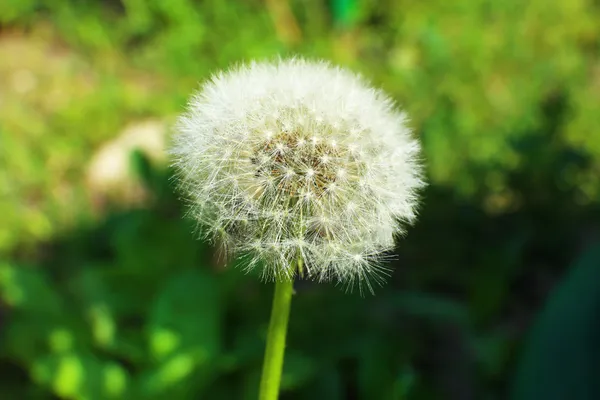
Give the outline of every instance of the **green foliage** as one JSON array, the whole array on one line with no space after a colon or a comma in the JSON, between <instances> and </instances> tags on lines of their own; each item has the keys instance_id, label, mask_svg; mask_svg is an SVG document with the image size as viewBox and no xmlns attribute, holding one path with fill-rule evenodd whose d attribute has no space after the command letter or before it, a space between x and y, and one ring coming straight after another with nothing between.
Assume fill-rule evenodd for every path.
<instances>
[{"instance_id":1,"label":"green foliage","mask_svg":"<svg viewBox=\"0 0 600 400\"><path fill-rule=\"evenodd\" d=\"M291 25L265 2L208 0L14 1L0 1L0 385L7 399L164 399L254 399L257 392L272 287L229 267L217 252L194 239L194 222L185 220L163 164L151 162L139 151L131 154L132 168L115 195L89 182L91 159L130 122L155 117L170 124L193 88L214 71L245 60L291 54L325 58L353 68L392 94L411 116L413 126L423 143L430 187L426 190L420 221L401 242L390 283L370 299L343 293L333 286L298 282L292 313L283 383L285 399L400 399L505 398L524 333L552 287L581 256L582 244L598 232L600 217L600 120L597 116L600 74L600 9L591 1L501 1L289 1L301 34L299 42L287 42L279 30ZM564 348L587 351L571 340ZM539 364L533 349L528 368Z\"/></svg>"},{"instance_id":2,"label":"green foliage","mask_svg":"<svg viewBox=\"0 0 600 400\"><path fill-rule=\"evenodd\" d=\"M596 245L582 255L565 281L557 290L541 315L532 332L532 336L525 350L515 384L512 399L533 399L537 398L554 399L574 398L579 399L595 399L600 397L600 384L598 380L600 369L600 319L598 319L598 310L600 306L600 246Z\"/></svg>"}]
</instances>

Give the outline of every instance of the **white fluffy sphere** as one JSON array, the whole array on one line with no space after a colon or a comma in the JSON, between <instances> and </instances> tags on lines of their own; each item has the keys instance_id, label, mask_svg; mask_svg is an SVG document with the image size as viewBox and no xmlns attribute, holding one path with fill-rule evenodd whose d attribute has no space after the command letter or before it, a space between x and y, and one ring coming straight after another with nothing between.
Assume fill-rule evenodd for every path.
<instances>
[{"instance_id":1,"label":"white fluffy sphere","mask_svg":"<svg viewBox=\"0 0 600 400\"><path fill-rule=\"evenodd\" d=\"M179 118L171 152L181 188L189 200L191 216L199 222L203 234L224 244L231 253L243 256L248 268L260 267L265 278L292 279L297 270L297 260L302 259L304 275L321 280L333 279L346 284L365 284L372 291L370 281L381 282L382 257L394 247L394 234L402 232L402 225L414 221L418 189L423 186L419 161L420 147L406 125L407 118L385 94L368 86L359 76L326 63L291 59L267 63L252 63L213 76L190 101L186 113Z\"/></svg>"}]
</instances>

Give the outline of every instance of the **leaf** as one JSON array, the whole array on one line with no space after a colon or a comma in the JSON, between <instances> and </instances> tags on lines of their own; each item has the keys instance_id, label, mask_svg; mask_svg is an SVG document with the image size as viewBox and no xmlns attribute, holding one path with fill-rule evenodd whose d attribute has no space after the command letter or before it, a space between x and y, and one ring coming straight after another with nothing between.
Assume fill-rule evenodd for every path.
<instances>
[{"instance_id":1,"label":"leaf","mask_svg":"<svg viewBox=\"0 0 600 400\"><path fill-rule=\"evenodd\" d=\"M579 259L564 281L554 292L549 299L545 308L535 324L519 364L511 398L515 400L562 400L566 399L589 400L600 398L600 246L596 245L584 253Z\"/></svg>"},{"instance_id":2,"label":"leaf","mask_svg":"<svg viewBox=\"0 0 600 400\"><path fill-rule=\"evenodd\" d=\"M8 264L4 264L0 266L0 296L7 304L21 310L47 316L52 315L60 315L61 311L60 302L60 298L47 281L43 273L35 269Z\"/></svg>"},{"instance_id":3,"label":"leaf","mask_svg":"<svg viewBox=\"0 0 600 400\"><path fill-rule=\"evenodd\" d=\"M335 22L341 26L345 27L352 26L356 19L358 9L357 0L332 0L331 4L332 12Z\"/></svg>"},{"instance_id":4,"label":"leaf","mask_svg":"<svg viewBox=\"0 0 600 400\"><path fill-rule=\"evenodd\" d=\"M176 336L181 348L203 348L208 356L212 357L219 353L220 347L220 316L219 287L214 276L206 271L196 270L186 270L173 277L165 286L152 307L148 332L150 336L151 343L156 343L156 334L164 337L164 333L169 331Z\"/></svg>"},{"instance_id":5,"label":"leaf","mask_svg":"<svg viewBox=\"0 0 600 400\"><path fill-rule=\"evenodd\" d=\"M207 354L198 349L197 351L180 352L171 357L165 362L157 368L152 371L143 378L143 392L148 395L155 395L163 392L168 389L180 386L183 381L190 377L198 366L202 365L208 361Z\"/></svg>"},{"instance_id":6,"label":"leaf","mask_svg":"<svg viewBox=\"0 0 600 400\"><path fill-rule=\"evenodd\" d=\"M60 354L54 354L38 359L32 364L31 373L34 381L41 385L51 389L54 394L65 399L109 399L124 398L129 380L127 372L117 363L103 361L85 352L68 352Z\"/></svg>"},{"instance_id":7,"label":"leaf","mask_svg":"<svg viewBox=\"0 0 600 400\"><path fill-rule=\"evenodd\" d=\"M194 374L194 385L202 385L203 378L214 372L211 363L219 353L221 348L220 293L217 281L210 273L200 270L185 270L168 281L152 306L149 324L147 330L151 353L157 365L145 373L142 379L142 392L149 395L155 395L177 386Z\"/></svg>"},{"instance_id":8,"label":"leaf","mask_svg":"<svg viewBox=\"0 0 600 400\"><path fill-rule=\"evenodd\" d=\"M315 375L317 371L317 366L314 360L306 357L298 353L288 351L285 355L281 384L281 390L293 390L301 387Z\"/></svg>"},{"instance_id":9,"label":"leaf","mask_svg":"<svg viewBox=\"0 0 600 400\"><path fill-rule=\"evenodd\" d=\"M5 264L0 266L0 299L12 307L10 319L10 323L3 330L4 335L3 346L11 357L22 362L29 362L37 356L40 346L45 346L49 344L51 348L63 345L64 341L56 340L56 331L60 330L73 317L68 313L63 313L62 300L49 283L41 271L21 266Z\"/></svg>"}]
</instances>

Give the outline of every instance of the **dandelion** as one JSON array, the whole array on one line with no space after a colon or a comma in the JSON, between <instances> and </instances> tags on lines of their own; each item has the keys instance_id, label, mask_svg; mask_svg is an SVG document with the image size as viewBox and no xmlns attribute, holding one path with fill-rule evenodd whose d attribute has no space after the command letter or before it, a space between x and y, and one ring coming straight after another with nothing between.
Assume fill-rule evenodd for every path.
<instances>
[{"instance_id":1,"label":"dandelion","mask_svg":"<svg viewBox=\"0 0 600 400\"><path fill-rule=\"evenodd\" d=\"M246 269L260 268L262 277L277 281L272 321L280 306L291 298L291 283L297 273L321 281L333 280L346 285L372 288L372 282L381 283L387 271L383 263L385 256L394 246L394 236L404 233L404 227L415 220L418 190L424 185L419 164L420 147L407 126L407 118L383 92L373 89L359 76L324 62L310 62L298 58L267 63L251 63L214 76L190 101L186 113L180 117L171 151L181 190L189 201L190 216L198 221L204 235L223 244L232 255L241 256ZM265 369L270 356L268 342Z\"/></svg>"},{"instance_id":2,"label":"dandelion","mask_svg":"<svg viewBox=\"0 0 600 400\"><path fill-rule=\"evenodd\" d=\"M324 63L294 59L273 63L253 63L213 77L190 101L187 113L180 118L172 152L182 191L188 195L191 216L200 223L203 235L221 241L232 254L243 255L247 269L259 267L265 279L292 279L299 271L294 266L298 258L302 258L304 275L319 280L335 280L342 283L355 282L371 288L370 280L380 281L382 255L394 247L394 233L403 233L402 225L414 221L418 190L423 184L418 163L419 145L412 137L406 125L406 114L396 111L392 101L381 92L370 88L356 75Z\"/></svg>"}]
</instances>

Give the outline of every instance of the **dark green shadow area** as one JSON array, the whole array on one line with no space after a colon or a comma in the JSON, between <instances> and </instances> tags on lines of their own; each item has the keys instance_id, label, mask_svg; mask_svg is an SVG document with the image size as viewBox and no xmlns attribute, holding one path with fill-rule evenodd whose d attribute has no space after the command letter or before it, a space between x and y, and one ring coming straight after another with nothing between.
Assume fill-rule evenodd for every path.
<instances>
[{"instance_id":1,"label":"dark green shadow area","mask_svg":"<svg viewBox=\"0 0 600 400\"><path fill-rule=\"evenodd\" d=\"M35 257L17 252L0 267L0 284L3 300L1 362L3 392L11 398L51 398L50 391L69 399L83 394L92 399L117 398L253 398L257 388L271 296L273 286L235 268L226 268L211 247L194 239L194 222L181 218L184 209L173 193L169 170L155 170L141 153L133 154L133 167L154 198L147 207L109 212L97 225L82 227L42 245ZM528 327L550 290L593 235L599 215L597 206L580 207L571 202L569 193L554 189L551 180L563 157L576 157L567 153L545 155L553 162L512 177L512 184L523 196L519 211L492 217L477 206L478 200L465 201L449 190L432 185L426 190L420 220L405 239L400 240L390 281L373 296L344 292L342 287L305 281L297 282L293 304L284 376L284 399L309 399L400 398L404 392L412 399L463 399L505 395ZM567 353L578 344L565 336L562 350ZM523 149L539 148L539 143L522 144ZM557 321L551 330L560 333L562 321ZM581 308L581 318L593 316ZM532 156L545 157L537 150Z\"/></svg>"}]
</instances>

